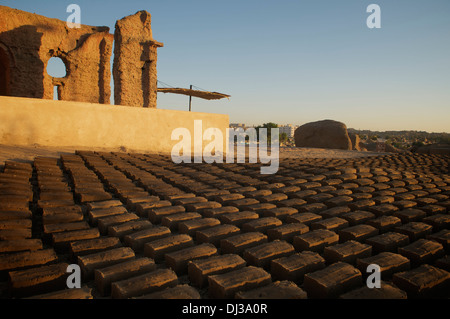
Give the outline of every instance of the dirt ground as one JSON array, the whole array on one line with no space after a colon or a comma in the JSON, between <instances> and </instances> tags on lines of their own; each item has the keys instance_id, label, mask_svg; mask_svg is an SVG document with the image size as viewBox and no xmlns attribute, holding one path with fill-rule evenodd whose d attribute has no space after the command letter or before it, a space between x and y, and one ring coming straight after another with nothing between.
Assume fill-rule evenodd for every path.
<instances>
[{"instance_id":1,"label":"dirt ground","mask_svg":"<svg viewBox=\"0 0 450 319\"><path fill-rule=\"evenodd\" d=\"M132 150L116 149L90 148L92 149L86 148L81 149L76 147L45 147L37 145L27 146L17 146L1 145L0 143L0 166L2 166L6 160L11 160L21 162L31 162L36 157L58 157L62 154L69 154L73 153L77 150L83 150L104 151L108 152L112 151L117 152L136 152ZM357 158L362 157L382 155L384 153L351 151L345 150L338 150L311 148L280 147L279 152L280 159L287 158Z\"/></svg>"}]
</instances>

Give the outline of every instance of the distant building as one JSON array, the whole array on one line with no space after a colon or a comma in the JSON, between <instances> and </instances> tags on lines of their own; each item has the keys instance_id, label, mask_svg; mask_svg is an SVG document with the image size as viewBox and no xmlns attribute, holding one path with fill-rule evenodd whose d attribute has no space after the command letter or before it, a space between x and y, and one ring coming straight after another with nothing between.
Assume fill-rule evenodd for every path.
<instances>
[{"instance_id":1,"label":"distant building","mask_svg":"<svg viewBox=\"0 0 450 319\"><path fill-rule=\"evenodd\" d=\"M290 138L294 137L295 130L299 127L291 124L289 124L284 126L279 126L279 134L286 133L288 138Z\"/></svg>"},{"instance_id":2,"label":"distant building","mask_svg":"<svg viewBox=\"0 0 450 319\"><path fill-rule=\"evenodd\" d=\"M230 128L236 129L237 128L241 128L245 130L246 129L246 125L241 123L230 123Z\"/></svg>"}]
</instances>

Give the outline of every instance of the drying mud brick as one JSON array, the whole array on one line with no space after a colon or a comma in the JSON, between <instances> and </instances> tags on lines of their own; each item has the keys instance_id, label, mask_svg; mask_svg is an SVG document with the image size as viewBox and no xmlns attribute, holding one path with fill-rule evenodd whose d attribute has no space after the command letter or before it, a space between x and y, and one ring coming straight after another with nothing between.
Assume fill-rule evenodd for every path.
<instances>
[{"instance_id":1,"label":"drying mud brick","mask_svg":"<svg viewBox=\"0 0 450 319\"><path fill-rule=\"evenodd\" d=\"M355 211L353 212L345 213L341 215L340 214L340 218L347 220L349 222L350 226L353 226L364 223L369 220L375 218L375 214L365 211Z\"/></svg>"},{"instance_id":2,"label":"drying mud brick","mask_svg":"<svg viewBox=\"0 0 450 319\"><path fill-rule=\"evenodd\" d=\"M199 214L194 212L185 212L183 213L171 214L171 215L163 217L161 221L161 225L167 227L172 230L177 230L178 228L179 223L186 221L198 219L200 219L203 217Z\"/></svg>"},{"instance_id":3,"label":"drying mud brick","mask_svg":"<svg viewBox=\"0 0 450 319\"><path fill-rule=\"evenodd\" d=\"M298 208L299 212L304 213L313 213L318 214L323 211L327 210L328 207L325 204L321 203L312 203L310 204L303 205L299 207Z\"/></svg>"},{"instance_id":4,"label":"drying mud brick","mask_svg":"<svg viewBox=\"0 0 450 319\"><path fill-rule=\"evenodd\" d=\"M263 196L271 195L272 193L273 192L267 189L261 189L259 190L247 191L243 192L243 194L245 197L256 198Z\"/></svg>"},{"instance_id":5,"label":"drying mud brick","mask_svg":"<svg viewBox=\"0 0 450 319\"><path fill-rule=\"evenodd\" d=\"M230 213L234 213L239 211L239 209L233 206L224 206L222 207L209 209L205 209L200 213L204 216L202 217L214 218L218 218L219 215Z\"/></svg>"},{"instance_id":6,"label":"drying mud brick","mask_svg":"<svg viewBox=\"0 0 450 319\"><path fill-rule=\"evenodd\" d=\"M288 281L278 281L263 287L257 288L256 289L244 292L239 292L235 294L236 299L274 299L281 299L285 300L290 299L306 299L307 295L305 291L298 287L295 283Z\"/></svg>"},{"instance_id":7,"label":"drying mud brick","mask_svg":"<svg viewBox=\"0 0 450 319\"><path fill-rule=\"evenodd\" d=\"M94 191L90 191L87 193L80 193L76 194L76 196L82 204L83 203L98 201L101 201L110 200L113 198L112 195L104 191L100 190L96 191L95 189Z\"/></svg>"},{"instance_id":8,"label":"drying mud brick","mask_svg":"<svg viewBox=\"0 0 450 319\"><path fill-rule=\"evenodd\" d=\"M154 226L147 220L134 220L136 221L131 221L121 224L113 226L109 226L108 229L108 235L110 236L122 238L126 235Z\"/></svg>"},{"instance_id":9,"label":"drying mud brick","mask_svg":"<svg viewBox=\"0 0 450 319\"><path fill-rule=\"evenodd\" d=\"M363 210L375 205L377 204L371 199L362 199L348 204L348 207L353 211L359 210Z\"/></svg>"},{"instance_id":10,"label":"drying mud brick","mask_svg":"<svg viewBox=\"0 0 450 319\"><path fill-rule=\"evenodd\" d=\"M246 262L239 255L233 254L225 254L198 260L192 261L188 263L188 275L191 282L196 286L200 288L204 287L208 282L208 276L225 273L242 268L246 266Z\"/></svg>"},{"instance_id":11,"label":"drying mud brick","mask_svg":"<svg viewBox=\"0 0 450 319\"><path fill-rule=\"evenodd\" d=\"M283 240L292 243L294 236L301 235L308 232L309 231L309 227L301 223L292 223L288 224L284 224L280 226L273 228L271 228L267 230L267 234L270 240Z\"/></svg>"},{"instance_id":12,"label":"drying mud brick","mask_svg":"<svg viewBox=\"0 0 450 319\"><path fill-rule=\"evenodd\" d=\"M321 299L328 298L336 298L340 295L361 286L362 284L362 275L360 271L347 263L338 262L329 266L322 270L307 274L304 277L304 286L309 298L317 298Z\"/></svg>"},{"instance_id":13,"label":"drying mud brick","mask_svg":"<svg viewBox=\"0 0 450 319\"><path fill-rule=\"evenodd\" d=\"M14 230L27 229L31 229L32 225L32 220L24 219L17 219L13 220L8 220L0 221L0 230Z\"/></svg>"},{"instance_id":14,"label":"drying mud brick","mask_svg":"<svg viewBox=\"0 0 450 319\"><path fill-rule=\"evenodd\" d=\"M223 206L219 203L214 201L208 201L206 202L201 202L185 205L186 209L186 211L193 212L201 212L207 209L210 209L219 208Z\"/></svg>"},{"instance_id":15,"label":"drying mud brick","mask_svg":"<svg viewBox=\"0 0 450 319\"><path fill-rule=\"evenodd\" d=\"M299 214L294 214L287 217L286 218L286 223L300 223L304 224L308 226L313 223L318 221L322 219L322 216L312 213L297 213Z\"/></svg>"},{"instance_id":16,"label":"drying mud brick","mask_svg":"<svg viewBox=\"0 0 450 319\"><path fill-rule=\"evenodd\" d=\"M282 208L292 208L297 210L297 213L300 207L307 203L305 200L297 198L290 198L292 199L283 200L276 203L277 207Z\"/></svg>"},{"instance_id":17,"label":"drying mud brick","mask_svg":"<svg viewBox=\"0 0 450 319\"><path fill-rule=\"evenodd\" d=\"M255 220L259 218L259 216L257 213L250 211L242 211L240 212L224 214L223 214L218 217L222 224L231 224L239 227L243 224L252 220Z\"/></svg>"},{"instance_id":18,"label":"drying mud brick","mask_svg":"<svg viewBox=\"0 0 450 319\"><path fill-rule=\"evenodd\" d=\"M402 225L402 224L401 220L397 217L391 216L382 216L368 221L365 223L378 229L380 233L384 233L392 230L397 227Z\"/></svg>"},{"instance_id":19,"label":"drying mud brick","mask_svg":"<svg viewBox=\"0 0 450 319\"><path fill-rule=\"evenodd\" d=\"M338 197L333 197L325 200L324 203L330 208L347 205L349 203L353 202L353 198L349 196L336 196Z\"/></svg>"},{"instance_id":20,"label":"drying mud brick","mask_svg":"<svg viewBox=\"0 0 450 319\"><path fill-rule=\"evenodd\" d=\"M100 269L96 269L94 274L96 287L99 292L102 296L108 296L111 292L111 284L114 282L123 280L132 277L141 275L155 270L156 266L153 260L148 258L143 258L135 259L123 262L115 265Z\"/></svg>"},{"instance_id":21,"label":"drying mud brick","mask_svg":"<svg viewBox=\"0 0 450 319\"><path fill-rule=\"evenodd\" d=\"M84 230L79 230L57 233L52 233L52 242L54 247L58 249L64 249L68 248L68 247L71 242L83 240L92 239L100 237L99 229L95 228L92 228Z\"/></svg>"},{"instance_id":22,"label":"drying mud brick","mask_svg":"<svg viewBox=\"0 0 450 319\"><path fill-rule=\"evenodd\" d=\"M203 203L208 201L206 198L198 196L199 197L191 197L175 199L173 202L174 205L184 205L198 203Z\"/></svg>"},{"instance_id":23,"label":"drying mud brick","mask_svg":"<svg viewBox=\"0 0 450 319\"><path fill-rule=\"evenodd\" d=\"M75 204L74 200L46 200L48 201L39 200L37 203L38 208L42 210L45 208L50 207L56 207L71 206L75 205ZM28 210L28 206L27 204L27 208ZM1 207L0 205L0 209L1 211Z\"/></svg>"},{"instance_id":24,"label":"drying mud brick","mask_svg":"<svg viewBox=\"0 0 450 319\"><path fill-rule=\"evenodd\" d=\"M78 256L78 265L80 266L82 275L85 280L93 279L94 273L96 269L102 268L126 261L135 258L134 252L131 248L125 247L117 248L96 253L82 256Z\"/></svg>"},{"instance_id":25,"label":"drying mud brick","mask_svg":"<svg viewBox=\"0 0 450 319\"><path fill-rule=\"evenodd\" d=\"M177 235L173 235L165 237L160 239L154 240L145 244L144 245L144 255L153 259L158 262L163 260L165 254L181 249L187 248L194 245L193 238L185 234L179 234Z\"/></svg>"},{"instance_id":26,"label":"drying mud brick","mask_svg":"<svg viewBox=\"0 0 450 319\"><path fill-rule=\"evenodd\" d=\"M407 245L410 243L409 238L407 235L395 232L389 232L381 235L375 236L370 238L366 240L366 243L372 246L374 253L387 252L391 252L396 253L399 247L402 247Z\"/></svg>"},{"instance_id":27,"label":"drying mud brick","mask_svg":"<svg viewBox=\"0 0 450 319\"><path fill-rule=\"evenodd\" d=\"M300 252L303 251L308 250L316 252L322 252L325 247L339 243L339 238L338 234L328 230L318 229L298 236L293 237L293 244L296 250Z\"/></svg>"},{"instance_id":28,"label":"drying mud brick","mask_svg":"<svg viewBox=\"0 0 450 319\"><path fill-rule=\"evenodd\" d=\"M450 269L450 255L446 255L445 257L439 259L435 262L435 266L442 269L448 271L449 273Z\"/></svg>"},{"instance_id":29,"label":"drying mud brick","mask_svg":"<svg viewBox=\"0 0 450 319\"><path fill-rule=\"evenodd\" d=\"M27 208L26 210L20 211L2 211L0 207L0 221L8 220L25 219L31 219L32 217L32 212Z\"/></svg>"},{"instance_id":30,"label":"drying mud brick","mask_svg":"<svg viewBox=\"0 0 450 319\"><path fill-rule=\"evenodd\" d=\"M96 209L89 211L88 215L90 223L94 226L98 225L97 224L98 219L117 215L128 213L127 209L123 206L115 206L113 207Z\"/></svg>"},{"instance_id":31,"label":"drying mud brick","mask_svg":"<svg viewBox=\"0 0 450 319\"><path fill-rule=\"evenodd\" d=\"M121 206L124 204L119 200L107 200L109 201L91 202L86 204L87 207L89 211L100 209L104 209L112 207Z\"/></svg>"},{"instance_id":32,"label":"drying mud brick","mask_svg":"<svg viewBox=\"0 0 450 319\"><path fill-rule=\"evenodd\" d=\"M399 210L399 208L391 204L380 204L382 205L376 204L378 205L367 208L367 210L373 213L378 217L381 216L390 215L394 213ZM376 198L373 199L376 201Z\"/></svg>"},{"instance_id":33,"label":"drying mud brick","mask_svg":"<svg viewBox=\"0 0 450 319\"><path fill-rule=\"evenodd\" d=\"M293 215L298 213L298 210L294 208L290 207L275 207L277 208L267 209L263 212L261 214L266 217L274 217L279 219L283 221L285 220L287 216Z\"/></svg>"},{"instance_id":34,"label":"drying mud brick","mask_svg":"<svg viewBox=\"0 0 450 319\"><path fill-rule=\"evenodd\" d=\"M403 224L405 224L411 222L420 222L425 216L426 218L426 213L423 211L419 209L406 209L393 213L393 216L400 218Z\"/></svg>"},{"instance_id":35,"label":"drying mud brick","mask_svg":"<svg viewBox=\"0 0 450 319\"><path fill-rule=\"evenodd\" d=\"M439 268L426 264L412 270L394 274L393 279L392 278L394 284L401 289L407 292L409 298L430 298L438 296L444 292L447 292L450 287L450 273Z\"/></svg>"},{"instance_id":36,"label":"drying mud brick","mask_svg":"<svg viewBox=\"0 0 450 319\"><path fill-rule=\"evenodd\" d=\"M432 235L427 236L427 239L433 240L443 245L444 248L448 253L450 249L450 230L446 229L444 229ZM0 243L1 245L1 241Z\"/></svg>"},{"instance_id":37,"label":"drying mud brick","mask_svg":"<svg viewBox=\"0 0 450 319\"><path fill-rule=\"evenodd\" d=\"M277 279L282 280L287 280L292 281L299 284L303 283L304 275L308 273L316 271L325 268L325 259L323 258L317 253L309 251L305 251L305 252L293 254L287 257L283 257L276 259L272 260L270 265L271 271L272 276Z\"/></svg>"},{"instance_id":38,"label":"drying mud brick","mask_svg":"<svg viewBox=\"0 0 450 319\"><path fill-rule=\"evenodd\" d=\"M101 234L107 234L108 230L109 227L132 221L135 221L139 219L139 218L136 214L132 213L125 213L123 214L115 215L113 216L105 217L98 219L98 230L99 228Z\"/></svg>"},{"instance_id":39,"label":"drying mud brick","mask_svg":"<svg viewBox=\"0 0 450 319\"><path fill-rule=\"evenodd\" d=\"M349 263L347 264L355 265L357 259L370 257L372 252L372 246L364 244L354 241L348 241L341 244L337 244L329 247L325 247L323 255L327 262L331 264L339 261Z\"/></svg>"},{"instance_id":40,"label":"drying mud brick","mask_svg":"<svg viewBox=\"0 0 450 319\"><path fill-rule=\"evenodd\" d=\"M166 265L176 272L179 275L185 274L188 269L188 262L196 259L205 258L213 256L217 254L217 249L214 245L210 244L203 244L179 250L171 253L167 253L165 256Z\"/></svg>"},{"instance_id":41,"label":"drying mud brick","mask_svg":"<svg viewBox=\"0 0 450 319\"><path fill-rule=\"evenodd\" d=\"M156 292L139 297L136 299L180 299L184 300L191 299L201 299L200 293L194 288L188 285L180 285L171 288L167 288L161 291Z\"/></svg>"},{"instance_id":42,"label":"drying mud brick","mask_svg":"<svg viewBox=\"0 0 450 319\"><path fill-rule=\"evenodd\" d=\"M76 222L56 224L44 225L44 235L48 237L49 236L54 233L66 232L70 231L81 230L86 230L90 228L89 224L85 221L79 221L81 222Z\"/></svg>"},{"instance_id":43,"label":"drying mud brick","mask_svg":"<svg viewBox=\"0 0 450 319\"><path fill-rule=\"evenodd\" d=\"M94 299L92 293L92 288L86 287L88 286L84 286L79 289L66 289L48 293L39 295L37 295L27 298L28 299L43 299L58 300L85 299Z\"/></svg>"},{"instance_id":44,"label":"drying mud brick","mask_svg":"<svg viewBox=\"0 0 450 319\"><path fill-rule=\"evenodd\" d=\"M217 202L221 204L225 204L224 203L229 201L241 199L246 197L245 196L241 194L237 193L232 193L234 194L226 194L215 196L214 199Z\"/></svg>"},{"instance_id":45,"label":"drying mud brick","mask_svg":"<svg viewBox=\"0 0 450 319\"><path fill-rule=\"evenodd\" d=\"M364 224L360 224L362 225L358 225L346 228L338 231L340 242L344 242L349 240L353 240L363 242L368 238L378 235L379 233L378 229L372 226Z\"/></svg>"},{"instance_id":46,"label":"drying mud brick","mask_svg":"<svg viewBox=\"0 0 450 319\"><path fill-rule=\"evenodd\" d=\"M17 239L19 240L1 241L0 242L0 254L7 253L16 252L27 251L31 251L43 249L43 244L41 239Z\"/></svg>"},{"instance_id":47,"label":"drying mud brick","mask_svg":"<svg viewBox=\"0 0 450 319\"><path fill-rule=\"evenodd\" d=\"M0 241L9 240L32 239L32 229L30 228L20 228L18 229L4 229L0 230Z\"/></svg>"},{"instance_id":48,"label":"drying mud brick","mask_svg":"<svg viewBox=\"0 0 450 319\"><path fill-rule=\"evenodd\" d=\"M208 277L209 286L208 291L211 297L223 299L226 298L233 298L236 292L249 290L270 284L271 282L271 277L269 273L258 267L249 266L223 274L213 275Z\"/></svg>"},{"instance_id":49,"label":"drying mud brick","mask_svg":"<svg viewBox=\"0 0 450 319\"><path fill-rule=\"evenodd\" d=\"M260 203L256 204L245 206L245 210L252 211L260 213L262 213L269 209L272 209L278 207L274 204L270 203Z\"/></svg>"},{"instance_id":50,"label":"drying mud brick","mask_svg":"<svg viewBox=\"0 0 450 319\"><path fill-rule=\"evenodd\" d=\"M351 300L359 299L363 299L367 300L368 299L372 300L381 299L387 299L391 300L396 299L407 299L407 293L388 282L382 281L380 283L381 287L376 289L370 288L366 286L351 291L340 296L340 299L353 299Z\"/></svg>"},{"instance_id":51,"label":"drying mud brick","mask_svg":"<svg viewBox=\"0 0 450 319\"><path fill-rule=\"evenodd\" d=\"M306 198L306 201L309 203L318 203L325 202L328 200L332 199L334 196L330 194L326 193L318 193L320 194L313 195ZM328 207L330 206L328 205L327 205Z\"/></svg>"},{"instance_id":52,"label":"drying mud brick","mask_svg":"<svg viewBox=\"0 0 450 319\"><path fill-rule=\"evenodd\" d=\"M412 265L416 266L427 263L431 264L437 259L444 256L445 252L443 246L439 243L435 241L426 239L419 239L411 244L398 249L398 253L404 256L410 260Z\"/></svg>"},{"instance_id":53,"label":"drying mud brick","mask_svg":"<svg viewBox=\"0 0 450 319\"><path fill-rule=\"evenodd\" d=\"M349 227L349 224L347 220L337 217L334 217L330 218L326 218L326 219L311 223L310 226L312 230L323 229L329 230L331 231L335 231Z\"/></svg>"},{"instance_id":54,"label":"drying mud brick","mask_svg":"<svg viewBox=\"0 0 450 319\"><path fill-rule=\"evenodd\" d=\"M178 285L178 277L171 269L159 269L149 273L112 283L111 288L112 294L112 298L117 299L123 299L140 296L162 290L168 287L174 287Z\"/></svg>"},{"instance_id":55,"label":"drying mud brick","mask_svg":"<svg viewBox=\"0 0 450 319\"><path fill-rule=\"evenodd\" d=\"M144 217L148 217L148 215L149 211L155 208L160 208L165 207L172 206L171 202L167 200L160 200L162 201L149 202L139 203L134 206L136 206L136 210L139 215Z\"/></svg>"},{"instance_id":56,"label":"drying mud brick","mask_svg":"<svg viewBox=\"0 0 450 319\"><path fill-rule=\"evenodd\" d=\"M181 233L187 234L191 236L191 237L195 237L196 232L203 229L210 228L215 226L220 225L220 221L218 219L214 218L198 218L200 219L195 219L182 222L181 221L178 225L178 231Z\"/></svg>"},{"instance_id":57,"label":"drying mud brick","mask_svg":"<svg viewBox=\"0 0 450 319\"><path fill-rule=\"evenodd\" d=\"M386 280L390 280L393 274L399 272L409 270L411 266L409 259L399 254L388 252L384 252L367 258L359 259L357 262L357 267L362 273L366 274L367 268L369 265L374 264L378 265L380 268L381 279Z\"/></svg>"},{"instance_id":58,"label":"drying mud brick","mask_svg":"<svg viewBox=\"0 0 450 319\"><path fill-rule=\"evenodd\" d=\"M262 233L258 232L249 232L245 233L236 235L221 240L220 246L222 253L226 253L241 254L245 249L264 243L268 241L267 236Z\"/></svg>"},{"instance_id":59,"label":"drying mud brick","mask_svg":"<svg viewBox=\"0 0 450 319\"><path fill-rule=\"evenodd\" d=\"M276 202L288 199L288 197L286 194L280 193L275 193L270 195L262 196L258 197L258 200L262 203L276 203Z\"/></svg>"},{"instance_id":60,"label":"drying mud brick","mask_svg":"<svg viewBox=\"0 0 450 319\"><path fill-rule=\"evenodd\" d=\"M254 247L247 248L243 254L243 258L246 260L248 265L256 266L266 268L270 265L270 261L277 258L288 256L294 253L295 251L293 246L285 241L276 240L271 242L262 244Z\"/></svg>"},{"instance_id":61,"label":"drying mud brick","mask_svg":"<svg viewBox=\"0 0 450 319\"><path fill-rule=\"evenodd\" d=\"M171 232L169 228L162 226L154 226L149 228L124 236L124 242L136 252L141 252L143 249L145 243L150 242L154 240L169 236Z\"/></svg>"},{"instance_id":62,"label":"drying mud brick","mask_svg":"<svg viewBox=\"0 0 450 319\"><path fill-rule=\"evenodd\" d=\"M264 217L246 223L242 225L242 230L245 232L259 232L266 233L268 229L274 228L282 225L282 223L279 219L272 217Z\"/></svg>"},{"instance_id":63,"label":"drying mud brick","mask_svg":"<svg viewBox=\"0 0 450 319\"><path fill-rule=\"evenodd\" d=\"M436 214L425 218L423 218L422 222L426 223L432 226L433 226L433 231L439 231L445 229L450 229L450 215L444 214Z\"/></svg>"},{"instance_id":64,"label":"drying mud brick","mask_svg":"<svg viewBox=\"0 0 450 319\"><path fill-rule=\"evenodd\" d=\"M68 264L64 263L51 265L33 268L31 269L19 271L13 271L9 273L9 279L11 296L16 297L24 297L43 293L50 290L60 290L66 287L67 270Z\"/></svg>"},{"instance_id":65,"label":"drying mud brick","mask_svg":"<svg viewBox=\"0 0 450 319\"><path fill-rule=\"evenodd\" d=\"M411 222L404 225L400 226L394 228L394 231L397 232L404 234L408 236L411 242L421 238L425 238L427 236L432 234L432 226L421 222Z\"/></svg>"},{"instance_id":66,"label":"drying mud brick","mask_svg":"<svg viewBox=\"0 0 450 319\"><path fill-rule=\"evenodd\" d=\"M213 244L219 248L221 240L235 235L240 233L240 229L234 225L228 224L220 225L202 230L196 232L196 240L200 243L209 243Z\"/></svg>"},{"instance_id":67,"label":"drying mud brick","mask_svg":"<svg viewBox=\"0 0 450 319\"><path fill-rule=\"evenodd\" d=\"M82 256L91 254L110 249L122 247L122 245L119 238L113 237L102 237L98 238L71 242L69 245L72 258L76 259L77 256Z\"/></svg>"},{"instance_id":68,"label":"drying mud brick","mask_svg":"<svg viewBox=\"0 0 450 319\"><path fill-rule=\"evenodd\" d=\"M161 201L160 200L158 196L146 195L145 196L134 198L128 198L126 202L126 207L131 210L134 211L136 210L136 205L140 203L149 203Z\"/></svg>"},{"instance_id":69,"label":"drying mud brick","mask_svg":"<svg viewBox=\"0 0 450 319\"><path fill-rule=\"evenodd\" d=\"M166 207L154 208L149 210L148 213L148 217L150 221L154 224L159 224L164 216L170 215L173 214L182 213L186 211L185 207L183 206L168 206Z\"/></svg>"},{"instance_id":70,"label":"drying mud brick","mask_svg":"<svg viewBox=\"0 0 450 319\"><path fill-rule=\"evenodd\" d=\"M335 207L316 213L322 216L325 220L325 218L338 217L344 213L352 211L346 206L338 206L340 207Z\"/></svg>"},{"instance_id":71,"label":"drying mud brick","mask_svg":"<svg viewBox=\"0 0 450 319\"><path fill-rule=\"evenodd\" d=\"M251 205L260 203L259 202L259 201L253 198L242 198L244 199L235 200L227 202L227 205L236 207L239 209L245 209L245 207Z\"/></svg>"},{"instance_id":72,"label":"drying mud brick","mask_svg":"<svg viewBox=\"0 0 450 319\"><path fill-rule=\"evenodd\" d=\"M0 273L6 270L15 270L22 269L26 267L45 265L52 262L55 262L58 258L54 250L52 249L45 249L41 250L37 250L18 252L7 254L0 255Z\"/></svg>"}]
</instances>

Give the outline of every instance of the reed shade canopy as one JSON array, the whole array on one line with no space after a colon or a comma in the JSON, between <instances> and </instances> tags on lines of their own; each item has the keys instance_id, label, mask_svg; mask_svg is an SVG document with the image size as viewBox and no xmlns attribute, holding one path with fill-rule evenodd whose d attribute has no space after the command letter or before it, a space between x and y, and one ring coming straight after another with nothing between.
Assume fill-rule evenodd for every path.
<instances>
[{"instance_id":1,"label":"reed shade canopy","mask_svg":"<svg viewBox=\"0 0 450 319\"><path fill-rule=\"evenodd\" d=\"M191 111L192 97L202 98L208 100L217 100L225 98L230 98L231 96L226 94L215 92L210 92L205 90L198 87L193 88L195 87L191 84L189 89L182 88L168 87L163 88L159 87L156 91L163 93L168 93L179 94L189 96L189 111ZM168 86L167 84L158 80L158 82Z\"/></svg>"},{"instance_id":2,"label":"reed shade canopy","mask_svg":"<svg viewBox=\"0 0 450 319\"><path fill-rule=\"evenodd\" d=\"M179 94L196 97L209 100L217 100L225 98L229 98L231 96L222 93L214 92L203 91L191 89L177 88L158 88L158 92Z\"/></svg>"}]
</instances>

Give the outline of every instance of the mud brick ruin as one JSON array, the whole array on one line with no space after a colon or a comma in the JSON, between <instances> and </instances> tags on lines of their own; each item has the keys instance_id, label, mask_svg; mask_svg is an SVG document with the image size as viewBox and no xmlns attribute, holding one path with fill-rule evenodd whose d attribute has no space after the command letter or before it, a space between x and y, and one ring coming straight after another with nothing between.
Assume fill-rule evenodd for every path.
<instances>
[{"instance_id":1,"label":"mud brick ruin","mask_svg":"<svg viewBox=\"0 0 450 319\"><path fill-rule=\"evenodd\" d=\"M59 100L106 104L110 104L111 86L110 88L111 70L110 64L113 44L115 40L113 73L115 104L131 106L156 108L157 92L157 48L164 45L152 39L151 16L147 11L141 11L117 21L114 35L110 34L109 27L95 27L83 25L78 28L69 28L66 22L6 7L0 5L0 95L48 99L53 99L54 87L57 86ZM46 73L47 65L51 57L58 57L64 62L66 69L66 76L62 78L55 78Z\"/></svg>"}]
</instances>

